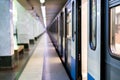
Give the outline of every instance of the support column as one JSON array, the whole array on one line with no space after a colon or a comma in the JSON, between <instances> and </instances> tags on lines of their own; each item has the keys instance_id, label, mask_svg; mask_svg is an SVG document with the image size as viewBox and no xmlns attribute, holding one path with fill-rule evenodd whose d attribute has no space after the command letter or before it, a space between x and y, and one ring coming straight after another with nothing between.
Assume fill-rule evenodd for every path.
<instances>
[{"instance_id":1,"label":"support column","mask_svg":"<svg viewBox=\"0 0 120 80\"><path fill-rule=\"evenodd\" d=\"M14 55L14 50L13 35L13 31L12 16L12 0L0 0L0 68L5 68L12 67L14 62L14 56L13 53Z\"/></svg>"},{"instance_id":2,"label":"support column","mask_svg":"<svg viewBox=\"0 0 120 80\"><path fill-rule=\"evenodd\" d=\"M16 9L17 13L17 22L16 23L17 33L18 45L24 45L25 50L26 49L29 49L29 25L28 27L29 23L29 18L27 13L24 7L16 0L14 0L15 4L17 11Z\"/></svg>"}]
</instances>

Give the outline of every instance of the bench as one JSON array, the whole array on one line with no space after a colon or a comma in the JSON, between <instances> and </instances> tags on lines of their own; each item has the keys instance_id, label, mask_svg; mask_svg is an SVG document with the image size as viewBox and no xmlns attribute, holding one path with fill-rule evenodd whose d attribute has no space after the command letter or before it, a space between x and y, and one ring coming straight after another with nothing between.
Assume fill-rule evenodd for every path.
<instances>
[{"instance_id":1,"label":"bench","mask_svg":"<svg viewBox=\"0 0 120 80\"><path fill-rule=\"evenodd\" d=\"M18 48L14 49L14 67L18 65L19 64L20 54L22 56L24 53L24 45L19 45Z\"/></svg>"},{"instance_id":2,"label":"bench","mask_svg":"<svg viewBox=\"0 0 120 80\"><path fill-rule=\"evenodd\" d=\"M19 45L17 49L14 50L15 57L18 58L19 58L19 55L23 55L24 53L24 45Z\"/></svg>"},{"instance_id":3,"label":"bench","mask_svg":"<svg viewBox=\"0 0 120 80\"><path fill-rule=\"evenodd\" d=\"M18 51L16 52L23 54L24 54L24 47L25 46L22 45L18 46Z\"/></svg>"}]
</instances>

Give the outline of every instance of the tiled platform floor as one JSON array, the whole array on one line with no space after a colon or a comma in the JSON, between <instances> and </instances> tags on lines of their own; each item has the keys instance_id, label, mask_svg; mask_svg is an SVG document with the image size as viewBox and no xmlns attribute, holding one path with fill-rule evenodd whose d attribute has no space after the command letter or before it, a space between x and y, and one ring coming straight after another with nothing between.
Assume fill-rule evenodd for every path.
<instances>
[{"instance_id":1,"label":"tiled platform floor","mask_svg":"<svg viewBox=\"0 0 120 80\"><path fill-rule=\"evenodd\" d=\"M24 55L22 55L20 56L18 65L14 68L12 69L0 69L0 80L18 80L18 79L20 75L23 70L23 69L30 57L33 53L33 52L38 44L38 43L41 38L41 36L36 42L35 40L35 44L29 44L29 50L24 49L26 50L24 50Z\"/></svg>"},{"instance_id":2,"label":"tiled platform floor","mask_svg":"<svg viewBox=\"0 0 120 80\"><path fill-rule=\"evenodd\" d=\"M28 63L19 79L20 80L70 80L60 60L51 41L50 40L50 39L47 34L46 32L42 37L41 35L41 38L38 44L38 45L35 50L33 54Z\"/></svg>"},{"instance_id":3,"label":"tiled platform floor","mask_svg":"<svg viewBox=\"0 0 120 80\"><path fill-rule=\"evenodd\" d=\"M0 70L0 80L18 80L18 78L20 75L27 61L32 54L36 47L38 42L39 42L39 38L37 41L36 40L34 45L32 44L29 45L29 50L24 50L24 55L20 56L19 61L18 67L17 65L14 69L3 69L5 70L1 69ZM40 39L41 39L41 38L40 37Z\"/></svg>"}]
</instances>

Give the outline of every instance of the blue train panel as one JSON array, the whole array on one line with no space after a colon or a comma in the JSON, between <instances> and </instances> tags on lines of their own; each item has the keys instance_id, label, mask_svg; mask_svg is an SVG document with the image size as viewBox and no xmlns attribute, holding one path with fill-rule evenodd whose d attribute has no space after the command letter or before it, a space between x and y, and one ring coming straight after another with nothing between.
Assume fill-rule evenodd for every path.
<instances>
[{"instance_id":1,"label":"blue train panel","mask_svg":"<svg viewBox=\"0 0 120 80\"><path fill-rule=\"evenodd\" d=\"M75 60L72 56L71 59L71 75L73 80L76 80L76 71Z\"/></svg>"},{"instance_id":2,"label":"blue train panel","mask_svg":"<svg viewBox=\"0 0 120 80\"><path fill-rule=\"evenodd\" d=\"M95 80L92 76L88 73L88 80Z\"/></svg>"}]
</instances>

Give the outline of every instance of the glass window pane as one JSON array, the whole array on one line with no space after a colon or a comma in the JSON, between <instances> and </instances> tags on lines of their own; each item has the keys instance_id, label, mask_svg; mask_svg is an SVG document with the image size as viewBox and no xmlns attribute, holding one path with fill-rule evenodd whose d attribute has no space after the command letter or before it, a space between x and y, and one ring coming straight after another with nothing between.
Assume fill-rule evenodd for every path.
<instances>
[{"instance_id":1,"label":"glass window pane","mask_svg":"<svg viewBox=\"0 0 120 80\"><path fill-rule=\"evenodd\" d=\"M72 33L71 30L72 32L71 25L71 13L70 11L67 15L67 36L71 37Z\"/></svg>"},{"instance_id":2,"label":"glass window pane","mask_svg":"<svg viewBox=\"0 0 120 80\"><path fill-rule=\"evenodd\" d=\"M91 48L95 50L96 46L96 30L97 24L96 26L97 20L97 19L96 15L97 17L96 13L97 11L96 0L90 0L90 44Z\"/></svg>"},{"instance_id":3,"label":"glass window pane","mask_svg":"<svg viewBox=\"0 0 120 80\"><path fill-rule=\"evenodd\" d=\"M110 9L110 44L111 50L113 54L120 55L120 6L116 6L116 7Z\"/></svg>"},{"instance_id":4,"label":"glass window pane","mask_svg":"<svg viewBox=\"0 0 120 80\"><path fill-rule=\"evenodd\" d=\"M74 2L72 2L72 39L74 42Z\"/></svg>"}]
</instances>

